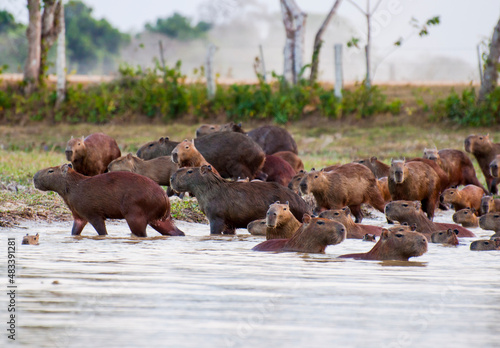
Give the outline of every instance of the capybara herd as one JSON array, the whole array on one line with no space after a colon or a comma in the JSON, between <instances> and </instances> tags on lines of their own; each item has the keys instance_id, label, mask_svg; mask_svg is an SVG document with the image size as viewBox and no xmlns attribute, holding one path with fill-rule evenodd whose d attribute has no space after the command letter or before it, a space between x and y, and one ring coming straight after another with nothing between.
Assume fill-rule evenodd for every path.
<instances>
[{"instance_id":1,"label":"capybara herd","mask_svg":"<svg viewBox=\"0 0 500 348\"><path fill-rule=\"evenodd\" d=\"M125 219L133 235L146 238L147 224L163 235L183 236L170 215L170 200L160 185L169 187L168 192L188 192L195 197L201 210L209 220L211 234L234 234L237 228L245 228L254 236L265 236L266 240L252 249L258 251L323 253L328 245L339 244L347 238L376 242L371 250L361 253L341 255L340 258L405 261L425 253L429 242L457 246L460 238L476 236L468 227L494 231L490 240L479 240L471 243L470 250L500 250L500 200L493 196L497 191L498 163L500 159L500 145L491 141L488 135L471 135L464 140L465 152L457 149L424 149L423 158L393 159L388 165L374 156L344 164L336 163L319 170L305 171L296 142L286 129L275 126L262 126L245 133L240 124L229 123L222 125L202 125L197 130L195 139L176 142L166 137L144 144L137 152L137 157L130 153L123 157L116 141L104 133L95 133L85 137L70 139L65 150L66 159L72 163L39 170L34 176L34 185L38 190L58 192L73 215L72 235L79 236L87 223L91 224L99 235L107 235L105 219ZM361 224L365 205L382 212L389 223L398 222L402 224L389 228ZM457 224L432 222L438 205L442 209L454 208L453 221ZM468 152L475 157L486 181L485 188L478 179ZM23 244L38 244L38 235L23 238ZM300 195L314 196L306 202Z\"/></svg>"}]
</instances>

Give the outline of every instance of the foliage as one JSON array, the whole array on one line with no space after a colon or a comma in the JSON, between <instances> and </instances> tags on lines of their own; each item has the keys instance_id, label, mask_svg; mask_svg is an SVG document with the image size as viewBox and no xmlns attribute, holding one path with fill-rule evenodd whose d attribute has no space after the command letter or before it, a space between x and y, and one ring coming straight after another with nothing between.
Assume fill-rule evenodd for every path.
<instances>
[{"instance_id":1,"label":"foliage","mask_svg":"<svg viewBox=\"0 0 500 348\"><path fill-rule=\"evenodd\" d=\"M13 15L6 11L0 11L0 64L7 65L4 69L12 72L17 71L22 71L22 66L27 58L27 48L26 27L22 24L16 22Z\"/></svg>"},{"instance_id":2,"label":"foliage","mask_svg":"<svg viewBox=\"0 0 500 348\"><path fill-rule=\"evenodd\" d=\"M205 34L212 26L211 24L203 21L198 22L195 26L191 26L191 20L187 17L183 16L178 13L175 13L171 16L163 19L158 17L155 25L148 23L145 26L148 31L161 33L171 38L185 41L203 37Z\"/></svg>"},{"instance_id":3,"label":"foliage","mask_svg":"<svg viewBox=\"0 0 500 348\"><path fill-rule=\"evenodd\" d=\"M23 25L19 23L16 22L14 16L10 13L9 12L4 10L0 10L0 33L5 33L9 31L15 30L19 28L23 27Z\"/></svg>"}]
</instances>

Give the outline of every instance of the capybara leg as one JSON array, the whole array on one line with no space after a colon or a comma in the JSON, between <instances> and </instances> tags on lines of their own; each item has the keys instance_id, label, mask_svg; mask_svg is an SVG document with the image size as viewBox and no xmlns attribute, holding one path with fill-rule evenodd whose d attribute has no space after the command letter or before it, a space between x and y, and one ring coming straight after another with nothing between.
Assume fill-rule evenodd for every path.
<instances>
[{"instance_id":1,"label":"capybara leg","mask_svg":"<svg viewBox=\"0 0 500 348\"><path fill-rule=\"evenodd\" d=\"M423 211L426 212L427 217L432 221L433 220L435 207L436 206L435 203L430 202L430 200L426 198L421 201Z\"/></svg>"},{"instance_id":2,"label":"capybara leg","mask_svg":"<svg viewBox=\"0 0 500 348\"><path fill-rule=\"evenodd\" d=\"M87 223L87 221L79 218L74 218L74 223L72 229L72 235L80 235Z\"/></svg>"},{"instance_id":3,"label":"capybara leg","mask_svg":"<svg viewBox=\"0 0 500 348\"><path fill-rule=\"evenodd\" d=\"M138 217L137 215L131 216L129 215L125 217L127 223L131 231L135 236L140 237L147 237L146 231L147 223L144 217Z\"/></svg>"},{"instance_id":4,"label":"capybara leg","mask_svg":"<svg viewBox=\"0 0 500 348\"><path fill-rule=\"evenodd\" d=\"M166 191L168 197L170 197L174 195L175 193L175 191L169 186Z\"/></svg>"},{"instance_id":5,"label":"capybara leg","mask_svg":"<svg viewBox=\"0 0 500 348\"><path fill-rule=\"evenodd\" d=\"M348 207L350 208L350 209L355 218L355 223L361 223L361 222L363 218L363 214L361 209L361 205L352 205Z\"/></svg>"},{"instance_id":6,"label":"capybara leg","mask_svg":"<svg viewBox=\"0 0 500 348\"><path fill-rule=\"evenodd\" d=\"M387 223L390 224L394 224L394 221L393 221L388 218L385 219L387 219Z\"/></svg>"},{"instance_id":7,"label":"capybara leg","mask_svg":"<svg viewBox=\"0 0 500 348\"><path fill-rule=\"evenodd\" d=\"M222 234L225 228L224 220L220 219L217 218L215 219L210 220L210 233L213 234Z\"/></svg>"},{"instance_id":8,"label":"capybara leg","mask_svg":"<svg viewBox=\"0 0 500 348\"><path fill-rule=\"evenodd\" d=\"M168 219L162 220L157 220L149 223L150 226L161 234L163 235L178 236L182 236L186 235L180 230L176 227L171 217L166 218Z\"/></svg>"},{"instance_id":9,"label":"capybara leg","mask_svg":"<svg viewBox=\"0 0 500 348\"><path fill-rule=\"evenodd\" d=\"M234 235L235 233L235 229L234 227L226 226L223 232L224 235Z\"/></svg>"},{"instance_id":10,"label":"capybara leg","mask_svg":"<svg viewBox=\"0 0 500 348\"><path fill-rule=\"evenodd\" d=\"M97 218L96 219L90 220L89 221L91 225L92 225L99 235L107 235L107 232L104 220L105 219Z\"/></svg>"},{"instance_id":11,"label":"capybara leg","mask_svg":"<svg viewBox=\"0 0 500 348\"><path fill-rule=\"evenodd\" d=\"M491 194L493 195L498 194L497 186L497 182L496 178L491 178L490 180L489 189Z\"/></svg>"}]
</instances>

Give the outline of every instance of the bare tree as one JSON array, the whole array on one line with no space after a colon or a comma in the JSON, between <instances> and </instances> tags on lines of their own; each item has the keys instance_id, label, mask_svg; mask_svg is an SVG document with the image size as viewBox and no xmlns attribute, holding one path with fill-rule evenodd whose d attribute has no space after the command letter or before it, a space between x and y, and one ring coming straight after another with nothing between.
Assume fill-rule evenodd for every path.
<instances>
[{"instance_id":1,"label":"bare tree","mask_svg":"<svg viewBox=\"0 0 500 348\"><path fill-rule=\"evenodd\" d=\"M59 13L60 31L58 36L57 47L56 74L57 72L57 91L56 108L59 107L64 100L65 96L66 88L66 63L65 40L65 34L64 11L64 6L61 5Z\"/></svg>"},{"instance_id":2,"label":"bare tree","mask_svg":"<svg viewBox=\"0 0 500 348\"><path fill-rule=\"evenodd\" d=\"M481 86L479 93L479 100L480 102L484 100L487 94L491 93L497 85L498 76L498 72L500 53L500 19L494 29L490 45L490 50L487 58L485 64Z\"/></svg>"},{"instance_id":3,"label":"bare tree","mask_svg":"<svg viewBox=\"0 0 500 348\"><path fill-rule=\"evenodd\" d=\"M284 75L286 80L290 83L297 83L303 64L303 58L305 35L306 14L301 11L294 0L280 0L282 13L286 34L286 38L284 52Z\"/></svg>"},{"instance_id":4,"label":"bare tree","mask_svg":"<svg viewBox=\"0 0 500 348\"><path fill-rule=\"evenodd\" d=\"M30 94L38 85L38 76L40 68L41 44L41 19L40 0L28 0L29 22L27 29L28 47L28 54L24 70L25 93Z\"/></svg>"},{"instance_id":5,"label":"bare tree","mask_svg":"<svg viewBox=\"0 0 500 348\"><path fill-rule=\"evenodd\" d=\"M60 13L62 5L60 0L59 1L53 0L43 0L44 8L41 23L41 48L39 72L38 77L40 85L43 85L46 74L48 68L47 61L48 52L56 40L61 29Z\"/></svg>"}]
</instances>

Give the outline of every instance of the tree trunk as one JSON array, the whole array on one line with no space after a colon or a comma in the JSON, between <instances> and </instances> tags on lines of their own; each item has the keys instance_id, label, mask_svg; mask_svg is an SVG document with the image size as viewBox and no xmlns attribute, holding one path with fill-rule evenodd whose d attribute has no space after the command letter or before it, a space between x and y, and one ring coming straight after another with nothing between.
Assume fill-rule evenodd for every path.
<instances>
[{"instance_id":1,"label":"tree trunk","mask_svg":"<svg viewBox=\"0 0 500 348\"><path fill-rule=\"evenodd\" d=\"M367 8L366 12L367 24L367 42L365 47L366 63L366 71L365 86L368 88L372 87L371 86L371 64L370 60L371 48L371 25L370 4L370 0L367 0Z\"/></svg>"},{"instance_id":2,"label":"tree trunk","mask_svg":"<svg viewBox=\"0 0 500 348\"><path fill-rule=\"evenodd\" d=\"M497 85L498 73L498 67L500 55L500 19L495 27L493 33L490 46L490 50L485 65L481 87L479 93L479 102L484 101L486 95L490 93L494 90Z\"/></svg>"},{"instance_id":3,"label":"tree trunk","mask_svg":"<svg viewBox=\"0 0 500 348\"><path fill-rule=\"evenodd\" d=\"M56 40L61 29L60 17L61 7L61 1L51 0L44 0L44 9L41 22L42 22L41 29L41 50L39 72L38 78L40 85L43 85L48 67L47 64L47 60L48 52Z\"/></svg>"},{"instance_id":4,"label":"tree trunk","mask_svg":"<svg viewBox=\"0 0 500 348\"><path fill-rule=\"evenodd\" d=\"M317 79L319 62L319 55L322 43L322 38L325 30L334 14L336 13L337 9L342 1L343 0L336 0L334 4L329 13L322 24L315 37L312 60L311 62L310 83L314 83Z\"/></svg>"},{"instance_id":5,"label":"tree trunk","mask_svg":"<svg viewBox=\"0 0 500 348\"><path fill-rule=\"evenodd\" d=\"M286 34L286 39L284 51L284 78L290 83L297 83L303 63L303 54L304 48L306 15L297 5L294 0L281 0L280 2Z\"/></svg>"},{"instance_id":6,"label":"tree trunk","mask_svg":"<svg viewBox=\"0 0 500 348\"><path fill-rule=\"evenodd\" d=\"M61 6L59 13L60 32L59 32L57 44L57 58L56 62L57 84L57 91L56 108L58 108L65 99L65 94L66 90L65 86L66 82L66 65L65 42L65 33L64 10L64 6Z\"/></svg>"},{"instance_id":7,"label":"tree trunk","mask_svg":"<svg viewBox=\"0 0 500 348\"><path fill-rule=\"evenodd\" d=\"M28 48L28 54L24 70L25 92L26 94L30 94L38 87L38 77L40 66L41 44L41 19L40 4L39 0L28 0L29 22L27 30Z\"/></svg>"}]
</instances>

